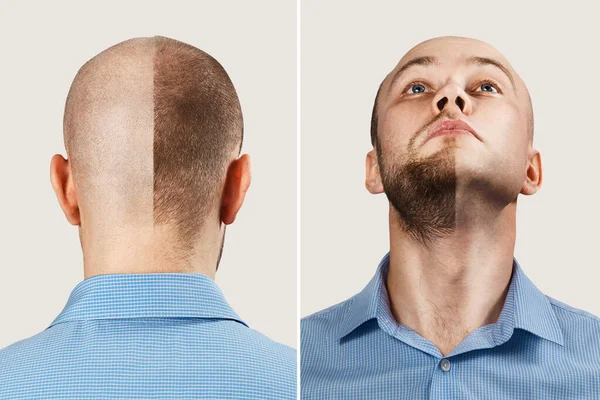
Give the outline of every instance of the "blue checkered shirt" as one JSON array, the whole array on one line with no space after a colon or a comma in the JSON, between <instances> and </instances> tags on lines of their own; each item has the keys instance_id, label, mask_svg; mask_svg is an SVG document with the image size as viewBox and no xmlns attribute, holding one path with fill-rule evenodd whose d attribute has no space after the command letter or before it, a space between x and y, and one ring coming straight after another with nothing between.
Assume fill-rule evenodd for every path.
<instances>
[{"instance_id":1,"label":"blue checkered shirt","mask_svg":"<svg viewBox=\"0 0 600 400\"><path fill-rule=\"evenodd\" d=\"M148 273L144 274L107 274L93 276L80 282L73 290L63 310L45 331L0 350L0 399L245 399L296 399L296 352L290 347L274 342L246 325L228 304L216 283L206 275L198 273Z\"/></svg>"},{"instance_id":2,"label":"blue checkered shirt","mask_svg":"<svg viewBox=\"0 0 600 400\"><path fill-rule=\"evenodd\" d=\"M526 276L515 258L508 293L498 321L473 331L450 353L444 358L435 345L411 329L397 322L391 313L385 281L389 264L389 252L381 262L374 277L361 292L347 300L304 318L301 322L301 399L395 399L517 399L530 400L569 399L600 400L600 319L590 313L574 308L543 294Z\"/></svg>"}]
</instances>

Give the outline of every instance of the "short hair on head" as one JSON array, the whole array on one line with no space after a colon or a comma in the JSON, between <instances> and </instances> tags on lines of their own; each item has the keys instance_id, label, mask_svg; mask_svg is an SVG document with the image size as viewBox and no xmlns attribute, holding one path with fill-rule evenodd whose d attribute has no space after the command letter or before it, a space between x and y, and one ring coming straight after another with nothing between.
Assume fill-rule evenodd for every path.
<instances>
[{"instance_id":1,"label":"short hair on head","mask_svg":"<svg viewBox=\"0 0 600 400\"><path fill-rule=\"evenodd\" d=\"M371 143L373 147L376 147L377 140L378 138L377 134L378 126L378 118L377 111L378 99L383 85L383 81L379 86L375 97L372 114L371 123Z\"/></svg>"},{"instance_id":2,"label":"short hair on head","mask_svg":"<svg viewBox=\"0 0 600 400\"><path fill-rule=\"evenodd\" d=\"M186 252L194 248L204 222L217 205L221 197L222 184L234 151L239 155L243 139L243 123L241 107L234 87L227 73L218 61L203 51L185 43L163 37L155 37L154 68L154 206L154 224L172 226L177 236L177 247Z\"/></svg>"}]
</instances>

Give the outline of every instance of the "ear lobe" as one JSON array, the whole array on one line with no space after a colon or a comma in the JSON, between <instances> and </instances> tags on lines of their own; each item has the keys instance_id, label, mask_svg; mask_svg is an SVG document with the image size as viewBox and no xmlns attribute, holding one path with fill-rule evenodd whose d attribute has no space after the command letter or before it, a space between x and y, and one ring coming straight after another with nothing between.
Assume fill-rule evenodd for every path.
<instances>
[{"instance_id":1,"label":"ear lobe","mask_svg":"<svg viewBox=\"0 0 600 400\"><path fill-rule=\"evenodd\" d=\"M531 158L527 169L525 181L522 188L520 193L527 195L531 195L537 192L541 188L542 184L542 164L540 152L534 149L534 153Z\"/></svg>"},{"instance_id":2,"label":"ear lobe","mask_svg":"<svg viewBox=\"0 0 600 400\"><path fill-rule=\"evenodd\" d=\"M376 151L377 150L373 149L367 153L366 160L366 175L365 186L370 193L375 194L379 194L384 192L384 190L381 178L377 155Z\"/></svg>"},{"instance_id":3,"label":"ear lobe","mask_svg":"<svg viewBox=\"0 0 600 400\"><path fill-rule=\"evenodd\" d=\"M224 224L228 225L234 222L239 211L245 199L246 193L250 185L251 181L250 159L249 155L245 154L230 163L227 173L221 202L220 215L221 220Z\"/></svg>"},{"instance_id":4,"label":"ear lobe","mask_svg":"<svg viewBox=\"0 0 600 400\"><path fill-rule=\"evenodd\" d=\"M73 225L80 225L80 212L77 197L72 178L71 166L68 160L64 159L61 154L57 154L52 157L50 168L50 176L51 184L56 195L60 206L68 221Z\"/></svg>"}]
</instances>

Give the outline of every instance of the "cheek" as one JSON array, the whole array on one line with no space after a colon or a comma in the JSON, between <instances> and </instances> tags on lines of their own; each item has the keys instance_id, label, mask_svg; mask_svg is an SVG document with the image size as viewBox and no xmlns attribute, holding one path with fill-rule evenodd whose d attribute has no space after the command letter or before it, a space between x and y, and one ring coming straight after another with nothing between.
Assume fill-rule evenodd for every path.
<instances>
[{"instance_id":1,"label":"cheek","mask_svg":"<svg viewBox=\"0 0 600 400\"><path fill-rule=\"evenodd\" d=\"M381 112L379 118L378 124L379 140L383 148L393 149L395 153L405 153L409 142L421 129L427 122L428 110L422 101L410 101L392 105L388 109Z\"/></svg>"},{"instance_id":2,"label":"cheek","mask_svg":"<svg viewBox=\"0 0 600 400\"><path fill-rule=\"evenodd\" d=\"M521 168L523 161L527 156L528 143L527 120L524 114L516 104L504 104L494 108L493 115L488 115L487 121L495 121L487 130L488 139L495 152L504 160L504 164L508 169Z\"/></svg>"},{"instance_id":3,"label":"cheek","mask_svg":"<svg viewBox=\"0 0 600 400\"><path fill-rule=\"evenodd\" d=\"M509 144L517 153L526 154L528 139L528 131L527 133L528 126L526 116L516 104L511 104L505 109L506 130L507 136L511 139Z\"/></svg>"}]
</instances>

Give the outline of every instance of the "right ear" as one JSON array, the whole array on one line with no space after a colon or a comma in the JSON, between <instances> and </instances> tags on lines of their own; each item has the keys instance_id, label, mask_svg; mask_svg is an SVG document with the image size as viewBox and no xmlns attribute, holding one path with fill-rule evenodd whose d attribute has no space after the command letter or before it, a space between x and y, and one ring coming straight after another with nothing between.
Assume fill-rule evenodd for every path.
<instances>
[{"instance_id":1,"label":"right ear","mask_svg":"<svg viewBox=\"0 0 600 400\"><path fill-rule=\"evenodd\" d=\"M80 225L80 215L78 202L74 185L73 186L72 172L70 162L59 154L57 154L52 157L50 168L50 176L51 184L57 197L59 204L65 215L69 223L73 225Z\"/></svg>"},{"instance_id":2,"label":"right ear","mask_svg":"<svg viewBox=\"0 0 600 400\"><path fill-rule=\"evenodd\" d=\"M237 159L231 162L228 168L220 208L220 216L221 220L224 224L228 225L234 222L239 211L243 203L251 181L250 158L248 154L244 154Z\"/></svg>"},{"instance_id":3,"label":"right ear","mask_svg":"<svg viewBox=\"0 0 600 400\"><path fill-rule=\"evenodd\" d=\"M376 150L373 149L367 153L366 160L366 176L365 185L368 191L373 194L379 194L384 192L384 188L382 183L378 161Z\"/></svg>"}]
</instances>

